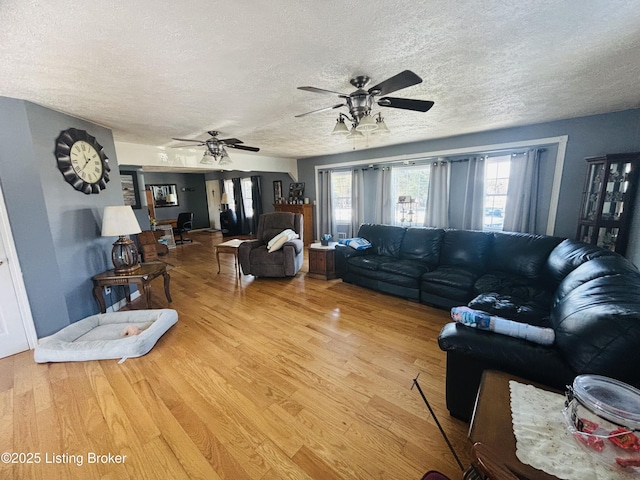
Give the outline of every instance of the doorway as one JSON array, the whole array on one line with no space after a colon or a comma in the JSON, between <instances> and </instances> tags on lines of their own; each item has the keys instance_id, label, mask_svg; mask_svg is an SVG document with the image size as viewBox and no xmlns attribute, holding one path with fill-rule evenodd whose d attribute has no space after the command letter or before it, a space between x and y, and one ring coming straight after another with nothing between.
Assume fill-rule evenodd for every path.
<instances>
[{"instance_id":1,"label":"doorway","mask_svg":"<svg viewBox=\"0 0 640 480\"><path fill-rule=\"evenodd\" d=\"M209 217L210 229L221 230L220 215L220 201L221 197L220 192L220 182L217 180L207 180L206 183L207 200Z\"/></svg>"},{"instance_id":2,"label":"doorway","mask_svg":"<svg viewBox=\"0 0 640 480\"><path fill-rule=\"evenodd\" d=\"M9 222L4 197L0 187L0 359L12 355L34 348L37 344L37 336L35 330L21 271Z\"/></svg>"}]
</instances>

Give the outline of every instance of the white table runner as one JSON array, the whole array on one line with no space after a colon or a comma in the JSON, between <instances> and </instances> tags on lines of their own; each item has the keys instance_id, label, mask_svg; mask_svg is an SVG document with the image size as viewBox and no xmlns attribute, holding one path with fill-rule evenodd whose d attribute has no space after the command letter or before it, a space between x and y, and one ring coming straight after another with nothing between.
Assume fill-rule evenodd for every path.
<instances>
[{"instance_id":1,"label":"white table runner","mask_svg":"<svg viewBox=\"0 0 640 480\"><path fill-rule=\"evenodd\" d=\"M516 456L522 462L564 480L639 479L639 476L615 466L609 466L595 460L591 454L578 445L566 426L562 412L565 400L564 396L514 381L510 381L512 423L516 440Z\"/></svg>"}]
</instances>

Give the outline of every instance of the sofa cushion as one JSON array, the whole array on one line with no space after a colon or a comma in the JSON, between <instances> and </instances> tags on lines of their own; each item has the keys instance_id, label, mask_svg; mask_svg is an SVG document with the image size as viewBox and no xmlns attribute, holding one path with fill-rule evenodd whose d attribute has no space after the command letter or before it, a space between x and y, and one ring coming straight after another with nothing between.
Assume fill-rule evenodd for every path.
<instances>
[{"instance_id":1,"label":"sofa cushion","mask_svg":"<svg viewBox=\"0 0 640 480\"><path fill-rule=\"evenodd\" d=\"M615 256L617 254L594 245L569 239L565 239L552 250L547 260L546 267L547 273L555 283L557 285L570 273L576 268L587 261L604 256Z\"/></svg>"},{"instance_id":2,"label":"sofa cushion","mask_svg":"<svg viewBox=\"0 0 640 480\"><path fill-rule=\"evenodd\" d=\"M488 264L492 270L498 270L508 272L528 278L536 278L542 275L550 252L563 240L555 237L508 232L494 232L491 244Z\"/></svg>"},{"instance_id":3,"label":"sofa cushion","mask_svg":"<svg viewBox=\"0 0 640 480\"><path fill-rule=\"evenodd\" d=\"M490 314L540 327L550 327L551 325L549 316L550 310L548 305L543 305L531 300L524 300L520 298L507 295L503 295L495 292L488 292L479 295L469 302L468 306L475 310L480 310Z\"/></svg>"},{"instance_id":4,"label":"sofa cushion","mask_svg":"<svg viewBox=\"0 0 640 480\"><path fill-rule=\"evenodd\" d=\"M350 267L354 267L366 270L370 270L374 271L379 269L382 264L389 262L389 257L377 255L363 255L349 258L347 262Z\"/></svg>"},{"instance_id":5,"label":"sofa cushion","mask_svg":"<svg viewBox=\"0 0 640 480\"><path fill-rule=\"evenodd\" d=\"M356 276L365 279L372 279L378 282L382 282L395 285L401 287L405 287L418 290L420 282L418 277L412 277L381 270L373 270L360 268L356 266L350 266L348 277L350 279Z\"/></svg>"},{"instance_id":6,"label":"sofa cushion","mask_svg":"<svg viewBox=\"0 0 640 480\"><path fill-rule=\"evenodd\" d=\"M366 239L372 244L371 253L381 255L397 258L399 257L400 249L406 228L388 225L368 224L362 224L358 232L358 236Z\"/></svg>"},{"instance_id":7,"label":"sofa cushion","mask_svg":"<svg viewBox=\"0 0 640 480\"><path fill-rule=\"evenodd\" d=\"M491 234L478 231L454 230L446 230L443 236L440 250L439 265L450 265L464 267L471 270L481 271L485 269L489 254L489 250L491 238Z\"/></svg>"},{"instance_id":8,"label":"sofa cushion","mask_svg":"<svg viewBox=\"0 0 640 480\"><path fill-rule=\"evenodd\" d=\"M425 273L422 277L421 290L429 294L436 295L449 299L457 300L466 303L473 297L473 286L479 275L471 270L454 266L446 265L441 266L430 272Z\"/></svg>"},{"instance_id":9,"label":"sofa cushion","mask_svg":"<svg viewBox=\"0 0 640 480\"><path fill-rule=\"evenodd\" d=\"M481 276L474 284L474 293L481 294L487 292L492 292L519 298L522 301L536 301L541 304L546 306L547 311L551 308L552 293L547 289L545 284L536 280L505 272L499 271L487 273Z\"/></svg>"},{"instance_id":10,"label":"sofa cushion","mask_svg":"<svg viewBox=\"0 0 640 480\"><path fill-rule=\"evenodd\" d=\"M440 246L444 233L444 229L414 227L407 229L403 238L400 251L400 257L404 259L410 259L423 261L435 265L439 263Z\"/></svg>"},{"instance_id":11,"label":"sofa cushion","mask_svg":"<svg viewBox=\"0 0 640 480\"><path fill-rule=\"evenodd\" d=\"M380 270L391 273L419 279L425 272L430 271L433 267L428 263L423 261L402 259L391 262L382 263L379 267Z\"/></svg>"}]
</instances>

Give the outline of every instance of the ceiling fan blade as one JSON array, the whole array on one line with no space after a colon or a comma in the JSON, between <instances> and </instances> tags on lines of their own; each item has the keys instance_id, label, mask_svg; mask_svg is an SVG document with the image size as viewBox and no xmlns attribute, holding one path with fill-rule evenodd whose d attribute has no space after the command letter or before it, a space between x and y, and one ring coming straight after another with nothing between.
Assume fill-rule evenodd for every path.
<instances>
[{"instance_id":1,"label":"ceiling fan blade","mask_svg":"<svg viewBox=\"0 0 640 480\"><path fill-rule=\"evenodd\" d=\"M235 144L227 144L229 145L224 145L231 148L232 148L254 152L258 152L260 149L256 147L252 147L243 145Z\"/></svg>"},{"instance_id":2,"label":"ceiling fan blade","mask_svg":"<svg viewBox=\"0 0 640 480\"><path fill-rule=\"evenodd\" d=\"M348 95L342 93L315 87L308 86L304 86L302 87L298 87L298 89L311 92L318 93L322 93L336 95L343 97L347 97Z\"/></svg>"},{"instance_id":3,"label":"ceiling fan blade","mask_svg":"<svg viewBox=\"0 0 640 480\"><path fill-rule=\"evenodd\" d=\"M222 143L223 143L228 146L231 145L240 143L244 143L240 140L235 138L230 138L228 139L224 139L218 140Z\"/></svg>"},{"instance_id":4,"label":"ceiling fan blade","mask_svg":"<svg viewBox=\"0 0 640 480\"><path fill-rule=\"evenodd\" d=\"M409 99L390 97L384 97L378 100L378 105L387 107L403 109L417 111L422 112L426 112L432 108L435 102L431 101L427 101L421 100Z\"/></svg>"},{"instance_id":5,"label":"ceiling fan blade","mask_svg":"<svg viewBox=\"0 0 640 480\"><path fill-rule=\"evenodd\" d=\"M303 117L307 115L314 114L329 110L335 109L347 105L345 104L338 104L336 105L308 112L294 116L297 118Z\"/></svg>"},{"instance_id":6,"label":"ceiling fan blade","mask_svg":"<svg viewBox=\"0 0 640 480\"><path fill-rule=\"evenodd\" d=\"M421 83L422 79L412 71L406 70L368 89L369 94L382 95L386 95L395 91Z\"/></svg>"},{"instance_id":7,"label":"ceiling fan blade","mask_svg":"<svg viewBox=\"0 0 640 480\"><path fill-rule=\"evenodd\" d=\"M204 141L200 140L190 139L176 138L172 138L172 140L180 141L193 142L195 142L204 145Z\"/></svg>"},{"instance_id":8,"label":"ceiling fan blade","mask_svg":"<svg viewBox=\"0 0 640 480\"><path fill-rule=\"evenodd\" d=\"M203 143L202 143L195 145L196 144L181 145L177 145L169 147L171 148L194 148L206 145Z\"/></svg>"}]
</instances>

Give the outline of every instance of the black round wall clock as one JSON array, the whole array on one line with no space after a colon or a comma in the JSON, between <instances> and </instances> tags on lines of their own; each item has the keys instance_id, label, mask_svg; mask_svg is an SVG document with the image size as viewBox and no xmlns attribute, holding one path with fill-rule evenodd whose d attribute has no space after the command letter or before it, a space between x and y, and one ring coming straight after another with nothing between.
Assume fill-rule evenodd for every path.
<instances>
[{"instance_id":1,"label":"black round wall clock","mask_svg":"<svg viewBox=\"0 0 640 480\"><path fill-rule=\"evenodd\" d=\"M106 184L109 180L109 173L110 169L107 157L102 147L95 138L84 130L71 128L61 132L57 139L55 152L58 166L66 181L77 190L86 194L97 193L106 188Z\"/></svg>"}]
</instances>

